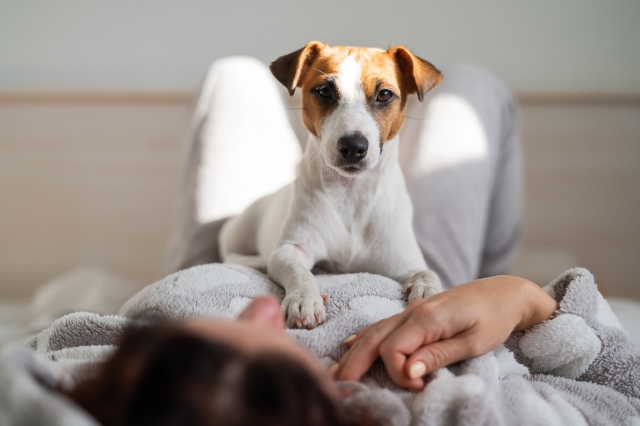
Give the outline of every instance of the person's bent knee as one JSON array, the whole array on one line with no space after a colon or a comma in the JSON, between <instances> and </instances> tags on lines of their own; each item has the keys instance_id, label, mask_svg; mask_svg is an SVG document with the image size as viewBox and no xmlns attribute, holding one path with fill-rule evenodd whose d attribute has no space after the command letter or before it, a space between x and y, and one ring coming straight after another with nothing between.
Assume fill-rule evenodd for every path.
<instances>
[{"instance_id":1,"label":"person's bent knee","mask_svg":"<svg viewBox=\"0 0 640 426\"><path fill-rule=\"evenodd\" d=\"M468 64L459 64L444 69L443 74L444 75L443 82L433 91L433 96L436 96L448 93L463 97L473 104L479 104L485 106L492 103L512 110L516 115L517 109L517 103L510 89L497 77L489 71L479 66Z\"/></svg>"},{"instance_id":2,"label":"person's bent knee","mask_svg":"<svg viewBox=\"0 0 640 426\"><path fill-rule=\"evenodd\" d=\"M265 76L272 80L272 77L266 64L255 58L247 56L232 56L215 60L210 66L207 75L210 76L217 76L221 75L228 76L251 76L251 78L259 78Z\"/></svg>"},{"instance_id":3,"label":"person's bent knee","mask_svg":"<svg viewBox=\"0 0 640 426\"><path fill-rule=\"evenodd\" d=\"M464 100L473 107L485 123L494 122L494 126L488 126L499 133L494 135L501 141L507 139L503 132L511 132L518 128L519 118L519 112L517 100L506 84L489 71L481 67L470 64L460 64L448 68L443 71L444 79L440 86L435 89L432 96L436 98L440 96L453 95Z\"/></svg>"},{"instance_id":4,"label":"person's bent knee","mask_svg":"<svg viewBox=\"0 0 640 426\"><path fill-rule=\"evenodd\" d=\"M448 67L443 70L443 82L439 85L439 90L447 89L457 91L456 89L465 90L470 87L480 90L486 89L491 90L497 90L505 92L505 94L509 94L510 92L506 85L490 71L482 67L472 64L457 64L452 66Z\"/></svg>"}]
</instances>

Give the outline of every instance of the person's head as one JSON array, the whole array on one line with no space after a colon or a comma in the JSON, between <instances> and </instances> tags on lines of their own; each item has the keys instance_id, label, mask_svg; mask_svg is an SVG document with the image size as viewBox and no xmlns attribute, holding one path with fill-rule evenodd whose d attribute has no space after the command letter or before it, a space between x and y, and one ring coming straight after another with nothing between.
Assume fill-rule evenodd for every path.
<instances>
[{"instance_id":1,"label":"person's head","mask_svg":"<svg viewBox=\"0 0 640 426\"><path fill-rule=\"evenodd\" d=\"M71 392L70 396L104 425L340 425L349 423L340 402L337 389L326 370L313 356L283 333L284 323L277 300L263 296L250 304L237 321L209 319L196 319L180 323L130 328L125 334L116 353L104 363L97 376L82 383Z\"/></svg>"}]
</instances>

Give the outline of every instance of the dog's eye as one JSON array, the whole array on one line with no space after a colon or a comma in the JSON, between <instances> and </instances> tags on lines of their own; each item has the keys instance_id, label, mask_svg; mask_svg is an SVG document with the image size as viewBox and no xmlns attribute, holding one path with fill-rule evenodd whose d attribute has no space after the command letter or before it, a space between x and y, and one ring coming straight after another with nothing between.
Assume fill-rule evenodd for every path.
<instances>
[{"instance_id":1,"label":"dog's eye","mask_svg":"<svg viewBox=\"0 0 640 426\"><path fill-rule=\"evenodd\" d=\"M316 92L320 97L325 98L332 98L332 94L330 89L329 88L325 86L322 86L316 89Z\"/></svg>"},{"instance_id":2,"label":"dog's eye","mask_svg":"<svg viewBox=\"0 0 640 426\"><path fill-rule=\"evenodd\" d=\"M390 101L394 96L393 92L390 91L390 90L384 89L379 92L377 96L376 101L380 103L385 103Z\"/></svg>"}]
</instances>

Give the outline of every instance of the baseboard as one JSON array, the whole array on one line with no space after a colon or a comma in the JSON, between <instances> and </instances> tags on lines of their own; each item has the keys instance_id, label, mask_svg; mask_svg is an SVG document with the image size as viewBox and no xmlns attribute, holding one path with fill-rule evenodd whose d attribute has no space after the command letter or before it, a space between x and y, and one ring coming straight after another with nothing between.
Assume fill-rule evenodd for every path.
<instances>
[{"instance_id":1,"label":"baseboard","mask_svg":"<svg viewBox=\"0 0 640 426\"><path fill-rule=\"evenodd\" d=\"M189 91L0 91L0 104L186 104L190 103L195 99L196 93Z\"/></svg>"},{"instance_id":2,"label":"baseboard","mask_svg":"<svg viewBox=\"0 0 640 426\"><path fill-rule=\"evenodd\" d=\"M135 91L0 91L0 104L190 104L195 98L198 93L190 91ZM516 96L522 105L534 105L543 104L547 105L560 104L570 105L591 104L640 104L640 93L590 93L586 92L574 93L548 92L516 92Z\"/></svg>"},{"instance_id":3,"label":"baseboard","mask_svg":"<svg viewBox=\"0 0 640 426\"><path fill-rule=\"evenodd\" d=\"M516 96L522 105L532 105L543 104L547 105L558 104L574 105L587 104L621 104L625 105L634 104L640 104L640 93L621 93L591 92L593 93L585 92L566 93L554 92L516 92Z\"/></svg>"}]
</instances>

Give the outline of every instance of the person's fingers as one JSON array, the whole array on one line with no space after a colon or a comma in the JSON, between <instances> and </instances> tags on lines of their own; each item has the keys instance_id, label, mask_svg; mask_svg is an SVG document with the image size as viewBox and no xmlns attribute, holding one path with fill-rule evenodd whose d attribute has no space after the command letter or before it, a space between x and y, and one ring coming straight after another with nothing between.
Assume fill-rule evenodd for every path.
<instances>
[{"instance_id":1,"label":"person's fingers","mask_svg":"<svg viewBox=\"0 0 640 426\"><path fill-rule=\"evenodd\" d=\"M453 363L472 358L478 355L478 344L474 340L473 334L469 333L462 333L453 337L425 345L415 350L406 360L404 366L404 375L409 379L416 379Z\"/></svg>"},{"instance_id":2,"label":"person's fingers","mask_svg":"<svg viewBox=\"0 0 640 426\"><path fill-rule=\"evenodd\" d=\"M422 375L411 377L405 374L405 365L408 357L431 340L424 340L433 338L432 336L438 333L431 330L426 326L417 321L409 319L393 331L380 345L379 352L388 373L391 378L397 385L411 389L422 389L423 386Z\"/></svg>"},{"instance_id":3,"label":"person's fingers","mask_svg":"<svg viewBox=\"0 0 640 426\"><path fill-rule=\"evenodd\" d=\"M360 330L356 333L349 336L345 339L343 343L349 347L353 346L356 342L370 330L374 327L378 326L382 321L388 320L388 318L386 318L370 325Z\"/></svg>"},{"instance_id":4,"label":"person's fingers","mask_svg":"<svg viewBox=\"0 0 640 426\"><path fill-rule=\"evenodd\" d=\"M417 300L409 303L405 309L405 310L391 317L385 318L374 323L362 329L356 333L347 337L344 341L344 344L350 347L354 345L361 338L368 333L368 331L382 323L388 321L392 318L400 317L406 319L411 315L413 305L421 301Z\"/></svg>"},{"instance_id":5,"label":"person's fingers","mask_svg":"<svg viewBox=\"0 0 640 426\"><path fill-rule=\"evenodd\" d=\"M284 330L285 326L285 321L280 309L280 303L274 296L258 296L242 311L238 317L238 319L251 322L257 324Z\"/></svg>"},{"instance_id":6,"label":"person's fingers","mask_svg":"<svg viewBox=\"0 0 640 426\"><path fill-rule=\"evenodd\" d=\"M391 377L398 385L413 389L421 389L424 382L420 379L408 379L404 374L404 366L406 357L425 344L439 339L447 334L441 320L436 320L437 315L433 309L426 305L424 299L410 303L406 310L396 316L385 319L362 330L355 335L348 337L345 342L350 349L339 362L334 376L340 380L358 380L370 367L377 358L381 355ZM384 346L382 352L380 344Z\"/></svg>"},{"instance_id":7,"label":"person's fingers","mask_svg":"<svg viewBox=\"0 0 640 426\"><path fill-rule=\"evenodd\" d=\"M334 377L339 380L352 380L357 381L364 375L379 356L379 346L381 342L401 324L404 320L402 314L397 315L383 320L367 328L366 330L351 347L345 355L339 360L337 369L335 370Z\"/></svg>"}]
</instances>

